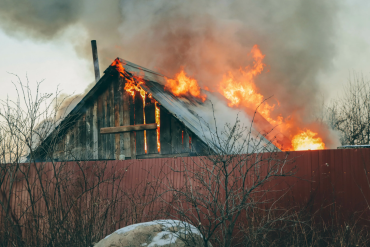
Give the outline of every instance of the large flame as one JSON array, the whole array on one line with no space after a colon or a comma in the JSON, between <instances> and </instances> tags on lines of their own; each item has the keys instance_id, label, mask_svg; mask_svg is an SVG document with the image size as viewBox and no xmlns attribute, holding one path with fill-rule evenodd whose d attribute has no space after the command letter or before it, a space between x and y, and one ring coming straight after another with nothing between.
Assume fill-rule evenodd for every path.
<instances>
[{"instance_id":1,"label":"large flame","mask_svg":"<svg viewBox=\"0 0 370 247\"><path fill-rule=\"evenodd\" d=\"M176 75L175 79L171 79L165 77L166 81L165 89L170 91L176 96L185 96L190 95L197 98L201 99L204 102L206 99L206 95L201 93L201 89L196 80L187 76L184 70L183 69Z\"/></svg>"},{"instance_id":2,"label":"large flame","mask_svg":"<svg viewBox=\"0 0 370 247\"><path fill-rule=\"evenodd\" d=\"M144 82L140 76L132 76L128 74L125 70L121 61L117 58L112 62L111 66L115 67L115 69L119 72L121 77L124 77L126 81L124 89L127 92L133 97L135 97L135 92L139 92L141 97L142 97L143 103L143 124L146 124L145 106L146 104L146 97L148 97L152 100L152 95L147 93L146 91L142 89L141 85L145 83ZM159 153L160 151L160 113L159 108L157 105L157 101L153 99L155 104L155 120L157 124L157 147ZM145 153L147 153L147 134L145 129L144 131L144 145Z\"/></svg>"},{"instance_id":3,"label":"large flame","mask_svg":"<svg viewBox=\"0 0 370 247\"><path fill-rule=\"evenodd\" d=\"M262 115L263 118L269 122L270 126L269 132L273 127L279 132L283 134L294 133L293 129L297 129L292 119L286 120L280 115L273 117L271 115L275 108L275 104L270 104L265 101L265 97L261 94L259 92L254 80L257 75L261 74L265 66L263 62L264 56L256 44L250 51L254 61L252 66L248 66L243 69L240 69L240 75L237 77L230 72L224 78L219 87L219 91L228 101L228 105L231 107L240 107L247 109L247 113L251 113L251 109L257 109L257 112ZM306 131L301 131L295 134L291 140L291 142L288 146L284 146L275 139L271 140L278 148L285 150L293 150L324 149L325 145L320 137L316 137L318 133L314 133L307 128ZM269 137L268 133L263 133Z\"/></svg>"},{"instance_id":4,"label":"large flame","mask_svg":"<svg viewBox=\"0 0 370 247\"><path fill-rule=\"evenodd\" d=\"M283 150L293 150L324 149L325 145L321 138L315 133L308 129L304 131L299 131L299 127L292 116L289 116L285 119L279 114L272 115L272 112L276 112L276 105L268 103L265 97L260 93L255 81L256 76L260 75L266 66L263 61L265 56L260 50L258 46L254 44L250 54L253 59L253 65L241 68L236 72L229 71L217 85L219 93L224 96L227 100L229 107L240 108L244 109L248 115L253 115L255 110L260 114L259 120L254 123L258 130L274 143L277 147ZM166 79L167 83L165 88L171 91L175 96L190 95L203 99L200 93L200 87L198 83L195 79L187 77L183 69L177 74L175 79ZM279 107L278 99L274 99L277 103ZM204 90L209 90L206 86Z\"/></svg>"},{"instance_id":5,"label":"large flame","mask_svg":"<svg viewBox=\"0 0 370 247\"><path fill-rule=\"evenodd\" d=\"M146 124L145 109L146 100L146 96L147 94L145 90L144 91L140 85L143 83L142 81L139 77L135 78L137 79L136 81L133 79L126 79L126 83L124 89L134 97L135 97L135 92L139 92L143 102L143 124ZM144 130L144 148L146 154L147 152L147 143L146 130Z\"/></svg>"},{"instance_id":6,"label":"large flame","mask_svg":"<svg viewBox=\"0 0 370 247\"><path fill-rule=\"evenodd\" d=\"M305 130L307 131L302 132L299 134L295 135L292 139L292 145L294 150L314 150L325 149L325 145L320 137L318 137L318 134L313 132L309 130Z\"/></svg>"},{"instance_id":7,"label":"large flame","mask_svg":"<svg viewBox=\"0 0 370 247\"><path fill-rule=\"evenodd\" d=\"M249 109L257 109L258 107L258 111L271 125L278 125L282 123L283 119L280 115L276 120L271 117L271 112L275 109L275 104L271 105L264 101L265 99L262 94L258 93L258 89L255 84L254 79L257 75L261 74L265 66L263 62L264 55L262 54L257 45L256 45L251 49L251 54L254 60L253 66L248 66L244 69L240 69L240 74L237 79L230 71L227 75L225 75L223 80L219 86L219 91L228 101L228 105L231 107L235 106L236 107L245 107Z\"/></svg>"}]
</instances>

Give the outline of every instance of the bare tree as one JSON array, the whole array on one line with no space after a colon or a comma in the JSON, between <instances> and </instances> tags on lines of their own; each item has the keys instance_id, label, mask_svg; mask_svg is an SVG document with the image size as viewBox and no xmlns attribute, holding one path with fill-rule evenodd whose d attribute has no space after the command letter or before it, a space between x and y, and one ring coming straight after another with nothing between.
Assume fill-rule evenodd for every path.
<instances>
[{"instance_id":1,"label":"bare tree","mask_svg":"<svg viewBox=\"0 0 370 247\"><path fill-rule=\"evenodd\" d=\"M243 126L237 118L234 124L228 124L220 131L217 127L216 119L214 116L214 127L201 121L209 149L204 151L209 155L201 157L194 157L191 162L183 160L182 164L170 168L172 173L179 173L183 177L174 179L172 174L167 175L162 181L164 193L163 201L170 206L167 217L178 219L194 225L201 233L203 246L207 246L211 243L217 246L235 246L235 239L242 239L241 225L254 224L247 221L247 217L250 212L259 210L267 215L276 212L278 198L271 198L267 195L275 188L273 182L277 177L293 176L294 167L289 162L287 153L277 152L277 149L271 150L271 143L267 142L264 136L253 133L253 120L250 126ZM195 235L178 236L190 246L198 239L196 232ZM278 218L270 219L274 221L288 219L287 211L282 211ZM167 193L171 193L172 201L166 200ZM178 184L178 179L183 180L182 185Z\"/></svg>"},{"instance_id":2,"label":"bare tree","mask_svg":"<svg viewBox=\"0 0 370 247\"><path fill-rule=\"evenodd\" d=\"M127 190L123 190L120 185L127 169L129 169L129 164L118 167L113 166L107 162L95 161L54 162L54 156L58 146L58 131L69 126L61 126L61 120L56 118L58 109L63 100L57 100L58 94L41 94L42 82L37 83L33 91L28 82L24 84L17 75L17 81L13 83L18 94L16 100L9 99L1 101L0 122L0 246L89 246L98 241L107 234L115 230L119 224L130 224L139 222L144 220L144 211L150 211L151 202L155 199L156 187L153 183L138 184ZM48 140L45 161L39 162L35 152L46 139ZM66 148L67 155L73 157L75 153L68 153ZM74 123L65 123L71 125Z\"/></svg>"},{"instance_id":3,"label":"bare tree","mask_svg":"<svg viewBox=\"0 0 370 247\"><path fill-rule=\"evenodd\" d=\"M325 122L335 130L339 131L342 145L359 145L370 144L370 82L361 75L353 74L344 89L343 96L337 100L334 101L325 108Z\"/></svg>"}]
</instances>

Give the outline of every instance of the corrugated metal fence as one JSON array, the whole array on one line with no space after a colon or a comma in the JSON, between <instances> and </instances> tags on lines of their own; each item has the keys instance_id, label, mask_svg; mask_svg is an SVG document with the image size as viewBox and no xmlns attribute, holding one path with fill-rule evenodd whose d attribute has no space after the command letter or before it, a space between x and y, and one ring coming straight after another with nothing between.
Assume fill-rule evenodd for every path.
<instances>
[{"instance_id":1,"label":"corrugated metal fence","mask_svg":"<svg viewBox=\"0 0 370 247\"><path fill-rule=\"evenodd\" d=\"M164 195L156 203L152 203L165 189L166 182L171 181L179 187L184 185L184 174L172 169L183 170L185 165L192 165L203 162L205 157L178 157L170 158L119 161L79 162L71 162L64 164L41 164L23 165L19 169L18 175L12 180L12 176L3 170L0 187L2 208L1 224L4 224L4 218L7 214L10 219L16 221L21 225L19 231L23 234L36 224L44 231L48 226L42 226L48 217L63 218L64 212L49 210L62 204L64 208L73 211L78 207L80 211L73 213L74 217L83 217L79 220L99 220L98 227L104 228L103 236L123 226L138 222L151 220L161 217L161 212L168 210L168 202L172 201L171 195ZM307 206L307 210L315 211L321 207L325 207L327 211L326 218L334 213L347 220L357 212L369 209L370 195L370 149L340 149L336 150L302 151L277 154L276 159L288 157L289 161L284 169L296 167L294 176L278 178L269 186L278 192L269 194L271 200L285 194L278 203L288 208L296 206L300 208ZM27 215L34 214L32 222L28 222ZM33 199L35 207L29 207ZM84 208L75 206L84 204ZM97 210L85 210L95 207ZM58 179L54 176L57 171ZM84 213L88 211L90 215Z\"/></svg>"}]
</instances>

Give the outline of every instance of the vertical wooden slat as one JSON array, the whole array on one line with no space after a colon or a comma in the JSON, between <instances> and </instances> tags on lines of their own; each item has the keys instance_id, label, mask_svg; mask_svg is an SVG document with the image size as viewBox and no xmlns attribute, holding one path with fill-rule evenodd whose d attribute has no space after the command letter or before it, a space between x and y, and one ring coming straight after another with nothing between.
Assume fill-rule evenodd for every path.
<instances>
[{"instance_id":1,"label":"vertical wooden slat","mask_svg":"<svg viewBox=\"0 0 370 247\"><path fill-rule=\"evenodd\" d=\"M102 94L98 97L97 106L97 129L99 130L103 127L105 127L104 125L104 121L103 102L103 94ZM104 135L102 135L101 136L100 131L98 133L98 159L102 160L102 159L106 158L104 156L104 140L103 142ZM95 152L95 148L94 146L94 150ZM94 107L95 109L95 106Z\"/></svg>"},{"instance_id":2,"label":"vertical wooden slat","mask_svg":"<svg viewBox=\"0 0 370 247\"><path fill-rule=\"evenodd\" d=\"M119 106L119 125L122 126L123 126L125 110L124 112L124 92L125 94L124 87L124 78L120 77L119 76L118 82L119 80L118 92L119 90L119 96L118 100ZM124 133L120 133L119 136L120 149L119 150L120 160L125 159L130 155L128 155L125 154L124 138L125 137Z\"/></svg>"},{"instance_id":3,"label":"vertical wooden slat","mask_svg":"<svg viewBox=\"0 0 370 247\"><path fill-rule=\"evenodd\" d=\"M147 130L146 132L147 140L148 154L156 154L158 153L157 144L157 130ZM155 123L155 100L148 97L146 97L145 114L146 118L146 122L147 124L151 123Z\"/></svg>"},{"instance_id":4,"label":"vertical wooden slat","mask_svg":"<svg viewBox=\"0 0 370 247\"><path fill-rule=\"evenodd\" d=\"M99 135L98 116L98 102L97 99L94 103L92 113L92 126L91 124L92 130L92 147L93 153L92 158L96 160L99 158L99 150L98 152L99 146Z\"/></svg>"},{"instance_id":5,"label":"vertical wooden slat","mask_svg":"<svg viewBox=\"0 0 370 247\"><path fill-rule=\"evenodd\" d=\"M114 91L113 93L114 87L114 81L116 80L113 80L110 84L108 91L109 90L108 98L109 96L109 103L110 107L108 108L109 114L109 126L112 127L113 127L115 123L114 116ZM114 159L115 155L115 135L111 135L113 134L107 136L109 136L109 149L108 151L109 155L109 159Z\"/></svg>"},{"instance_id":6,"label":"vertical wooden slat","mask_svg":"<svg viewBox=\"0 0 370 247\"><path fill-rule=\"evenodd\" d=\"M170 154L172 153L171 142L171 115L164 107L160 106L160 126L161 124L160 133L161 153L162 154Z\"/></svg>"},{"instance_id":7,"label":"vertical wooden slat","mask_svg":"<svg viewBox=\"0 0 370 247\"><path fill-rule=\"evenodd\" d=\"M109 86L105 92L105 127L112 127L110 124L110 110L112 106L110 103L110 88ZM110 140L112 136L113 135L105 135L105 143L106 159L110 159L110 151L112 147L111 146Z\"/></svg>"},{"instance_id":8,"label":"vertical wooden slat","mask_svg":"<svg viewBox=\"0 0 370 247\"><path fill-rule=\"evenodd\" d=\"M189 145L189 135L190 131L186 128L185 128L181 131L183 131L183 138L182 149L182 153L188 153L190 152Z\"/></svg>"},{"instance_id":9,"label":"vertical wooden slat","mask_svg":"<svg viewBox=\"0 0 370 247\"><path fill-rule=\"evenodd\" d=\"M89 159L94 160L92 159L97 159L97 157L95 158L94 141L94 122L94 105L96 104L94 104L90 106L90 113L89 111L90 118L89 122L90 128L90 142L88 143L90 147L90 155ZM95 128L97 129L97 123Z\"/></svg>"},{"instance_id":10,"label":"vertical wooden slat","mask_svg":"<svg viewBox=\"0 0 370 247\"><path fill-rule=\"evenodd\" d=\"M130 132L130 154L132 160L136 159L136 132ZM135 119L135 97L129 96L129 100L130 118L130 125L134 125L136 120Z\"/></svg>"},{"instance_id":11,"label":"vertical wooden slat","mask_svg":"<svg viewBox=\"0 0 370 247\"><path fill-rule=\"evenodd\" d=\"M80 156L82 160L86 160L87 156L86 157L87 152L86 147L86 112L80 119L79 139L80 145L79 143L80 149L79 153L80 152L79 156Z\"/></svg>"},{"instance_id":12,"label":"vertical wooden slat","mask_svg":"<svg viewBox=\"0 0 370 247\"><path fill-rule=\"evenodd\" d=\"M103 105L102 110L103 108L103 126L105 127L109 127L109 121L108 117L109 112L107 110L107 97L108 91L106 90L103 94L103 102L102 100ZM102 137L102 141L103 145L102 148L104 153L103 154L103 159L108 159L108 135L103 135Z\"/></svg>"},{"instance_id":13,"label":"vertical wooden slat","mask_svg":"<svg viewBox=\"0 0 370 247\"><path fill-rule=\"evenodd\" d=\"M171 116L171 140L172 152L173 154L180 153L181 153L182 147L182 126L181 124L175 117Z\"/></svg>"},{"instance_id":14,"label":"vertical wooden slat","mask_svg":"<svg viewBox=\"0 0 370 247\"><path fill-rule=\"evenodd\" d=\"M75 159L76 143L76 138L77 134L76 136L77 129L76 122L75 123L74 121L73 126L71 129L71 134L70 141L71 145L69 151L70 151L70 155L73 155L69 157L71 158L69 159Z\"/></svg>"},{"instance_id":15,"label":"vertical wooden slat","mask_svg":"<svg viewBox=\"0 0 370 247\"><path fill-rule=\"evenodd\" d=\"M64 144L65 142L64 147L64 159L67 160L68 158L67 159L68 155L68 151L70 143L70 131L67 131L66 135L65 133Z\"/></svg>"},{"instance_id":16,"label":"vertical wooden slat","mask_svg":"<svg viewBox=\"0 0 370 247\"><path fill-rule=\"evenodd\" d=\"M92 142L91 135L91 115L92 109L90 106L86 111L85 127L86 131L85 133L86 137L85 143L86 155L86 159L88 160L92 159L92 155L91 142Z\"/></svg>"},{"instance_id":17,"label":"vertical wooden slat","mask_svg":"<svg viewBox=\"0 0 370 247\"><path fill-rule=\"evenodd\" d=\"M135 125L144 123L143 116L144 112L143 111L143 100L139 92L135 92ZM141 155L145 154L144 143L144 131L137 131L136 134L136 153L137 155Z\"/></svg>"},{"instance_id":18,"label":"vertical wooden slat","mask_svg":"<svg viewBox=\"0 0 370 247\"><path fill-rule=\"evenodd\" d=\"M201 141L199 139L196 135L192 135L191 146L191 152L196 155L202 155L203 153Z\"/></svg>"},{"instance_id":19,"label":"vertical wooden slat","mask_svg":"<svg viewBox=\"0 0 370 247\"><path fill-rule=\"evenodd\" d=\"M123 94L123 114L122 125L130 125L130 97L132 100L132 98L128 93L124 91ZM125 155L125 157L131 157L130 137L130 133L123 133L123 155ZM122 90L124 90L123 88L123 84L122 86ZM132 107L134 107L133 104Z\"/></svg>"},{"instance_id":20,"label":"vertical wooden slat","mask_svg":"<svg viewBox=\"0 0 370 247\"><path fill-rule=\"evenodd\" d=\"M120 126L120 102L122 98L122 92L123 91L119 90L120 85L120 81L118 77L113 83L114 106L114 126L116 127ZM120 135L122 135L118 133L116 134L115 135L115 159L118 160L120 159L120 153L121 149L120 144Z\"/></svg>"}]
</instances>

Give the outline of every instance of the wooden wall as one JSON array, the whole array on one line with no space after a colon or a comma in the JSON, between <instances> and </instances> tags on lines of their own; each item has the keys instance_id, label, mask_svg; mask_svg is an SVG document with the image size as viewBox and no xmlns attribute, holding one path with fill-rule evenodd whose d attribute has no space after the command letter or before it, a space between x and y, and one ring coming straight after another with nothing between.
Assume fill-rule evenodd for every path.
<instances>
[{"instance_id":1,"label":"wooden wall","mask_svg":"<svg viewBox=\"0 0 370 247\"><path fill-rule=\"evenodd\" d=\"M131 149L135 149L137 159L161 157L184 156L195 155L203 153L204 144L198 137L194 135L178 120L164 108L160 105L160 140L161 148L159 153L157 147L157 130L146 130L147 142L147 153L145 153L144 146L144 131L138 131L131 133L108 134L100 135L100 128L108 127L143 124L144 109L145 113L146 123L155 123L155 101L146 96L145 109L143 108L143 99L137 91L134 98L124 90L125 83L125 79L120 77L112 76L111 80L105 84L101 90L97 93L94 101L87 104L83 111L76 119L69 123L71 125L66 132L61 135L55 156L56 160L116 160L131 159L132 154Z\"/></svg>"}]
</instances>

